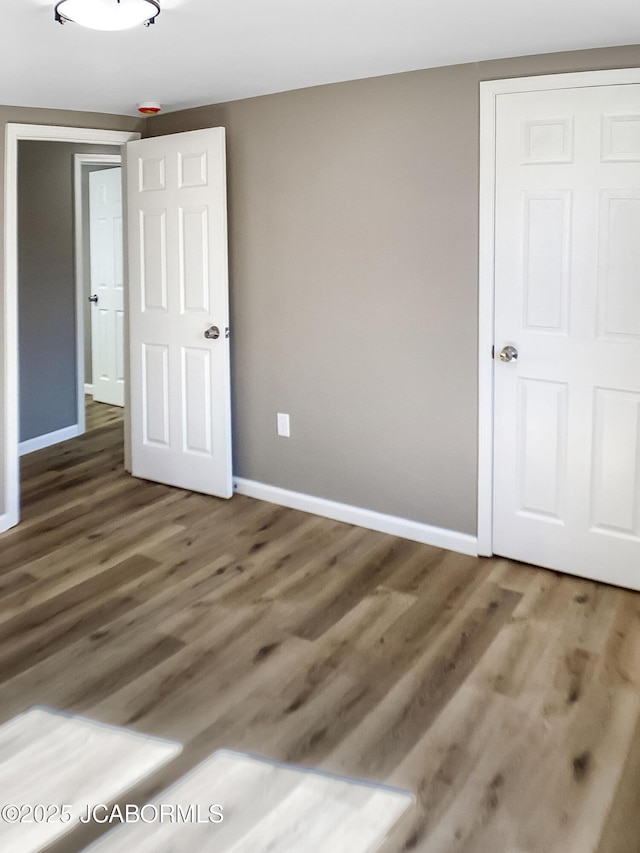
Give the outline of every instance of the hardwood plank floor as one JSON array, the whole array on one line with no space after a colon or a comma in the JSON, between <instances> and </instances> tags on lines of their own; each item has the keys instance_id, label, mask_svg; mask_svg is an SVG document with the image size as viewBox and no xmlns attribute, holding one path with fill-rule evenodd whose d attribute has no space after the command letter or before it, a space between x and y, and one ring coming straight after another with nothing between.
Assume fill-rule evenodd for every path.
<instances>
[{"instance_id":1,"label":"hardwood plank floor","mask_svg":"<svg viewBox=\"0 0 640 853\"><path fill-rule=\"evenodd\" d=\"M436 853L633 853L640 850L640 601L638 594L502 560L471 558L238 496L227 502L131 478L123 469L121 410L90 403L85 436L22 458L22 525L0 537L0 723L35 704L46 705L184 743L183 754L125 797L142 804L220 746L411 789L418 801L384 844L383 853L413 850ZM51 848L62 853L78 850L105 829L88 824Z\"/></svg>"}]
</instances>

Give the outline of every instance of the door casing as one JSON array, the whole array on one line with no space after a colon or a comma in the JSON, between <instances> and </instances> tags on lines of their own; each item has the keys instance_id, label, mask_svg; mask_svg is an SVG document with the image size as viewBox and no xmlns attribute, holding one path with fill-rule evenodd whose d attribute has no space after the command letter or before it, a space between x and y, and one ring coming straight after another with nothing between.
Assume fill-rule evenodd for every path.
<instances>
[{"instance_id":1,"label":"door casing","mask_svg":"<svg viewBox=\"0 0 640 853\"><path fill-rule=\"evenodd\" d=\"M478 554L490 557L493 553L493 466L494 419L493 400L494 384L493 355L494 337L495 215L496 99L500 94L640 83L640 68L631 68L518 78L480 83L479 269L478 402Z\"/></svg>"},{"instance_id":2,"label":"door casing","mask_svg":"<svg viewBox=\"0 0 640 853\"><path fill-rule=\"evenodd\" d=\"M4 288L0 298L0 321L2 325L2 381L0 387L1 418L0 439L0 474L3 478L2 501L0 508L0 533L18 523L20 506L19 459L18 313L17 189L18 173L18 141L31 140L85 144L123 145L141 137L141 133L84 128L18 124L7 124L5 135L4 264ZM128 462L130 427L127 418L125 405L125 466ZM128 353L125 344L125 366L128 375Z\"/></svg>"}]
</instances>

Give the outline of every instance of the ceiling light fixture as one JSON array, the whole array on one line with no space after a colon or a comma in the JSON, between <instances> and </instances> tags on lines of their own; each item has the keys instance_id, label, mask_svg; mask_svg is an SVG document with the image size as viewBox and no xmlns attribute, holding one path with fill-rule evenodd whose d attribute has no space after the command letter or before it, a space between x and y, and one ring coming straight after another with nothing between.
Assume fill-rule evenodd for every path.
<instances>
[{"instance_id":1,"label":"ceiling light fixture","mask_svg":"<svg viewBox=\"0 0 640 853\"><path fill-rule=\"evenodd\" d=\"M160 6L158 0L60 0L56 4L54 12L55 20L62 24L69 22L74 22L82 26L97 30L114 31L129 29L142 24L146 26L153 24L160 13Z\"/></svg>"}]
</instances>

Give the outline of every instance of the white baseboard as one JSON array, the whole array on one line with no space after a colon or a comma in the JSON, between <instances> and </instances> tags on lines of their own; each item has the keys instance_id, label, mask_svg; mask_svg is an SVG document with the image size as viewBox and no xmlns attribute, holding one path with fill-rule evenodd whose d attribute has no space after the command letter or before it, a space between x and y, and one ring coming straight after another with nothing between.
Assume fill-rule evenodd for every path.
<instances>
[{"instance_id":1,"label":"white baseboard","mask_svg":"<svg viewBox=\"0 0 640 853\"><path fill-rule=\"evenodd\" d=\"M43 448L62 442L75 437L81 434L80 426L76 424L71 426L21 442L19 445L19 455L22 456Z\"/></svg>"},{"instance_id":2,"label":"white baseboard","mask_svg":"<svg viewBox=\"0 0 640 853\"><path fill-rule=\"evenodd\" d=\"M247 496L333 519L445 549L473 556L478 556L478 542L475 536L433 526L369 510L300 493L242 478L234 478L234 491Z\"/></svg>"},{"instance_id":3,"label":"white baseboard","mask_svg":"<svg viewBox=\"0 0 640 853\"><path fill-rule=\"evenodd\" d=\"M84 386L84 394L87 395L93 396L94 390L93 384L89 383L85 383Z\"/></svg>"}]
</instances>

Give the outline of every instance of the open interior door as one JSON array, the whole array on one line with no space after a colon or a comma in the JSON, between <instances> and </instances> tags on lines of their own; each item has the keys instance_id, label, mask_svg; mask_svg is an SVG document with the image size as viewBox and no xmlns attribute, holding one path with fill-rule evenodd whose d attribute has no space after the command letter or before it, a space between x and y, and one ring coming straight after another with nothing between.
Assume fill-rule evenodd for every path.
<instances>
[{"instance_id":1,"label":"open interior door","mask_svg":"<svg viewBox=\"0 0 640 853\"><path fill-rule=\"evenodd\" d=\"M131 472L135 476L226 498L232 496L226 194L225 133L222 127L135 141L126 145L129 277Z\"/></svg>"},{"instance_id":2,"label":"open interior door","mask_svg":"<svg viewBox=\"0 0 640 853\"><path fill-rule=\"evenodd\" d=\"M92 380L94 401L122 407L124 403L124 330L122 230L122 175L119 167L90 172L89 177L90 244L91 250L91 282Z\"/></svg>"}]
</instances>

